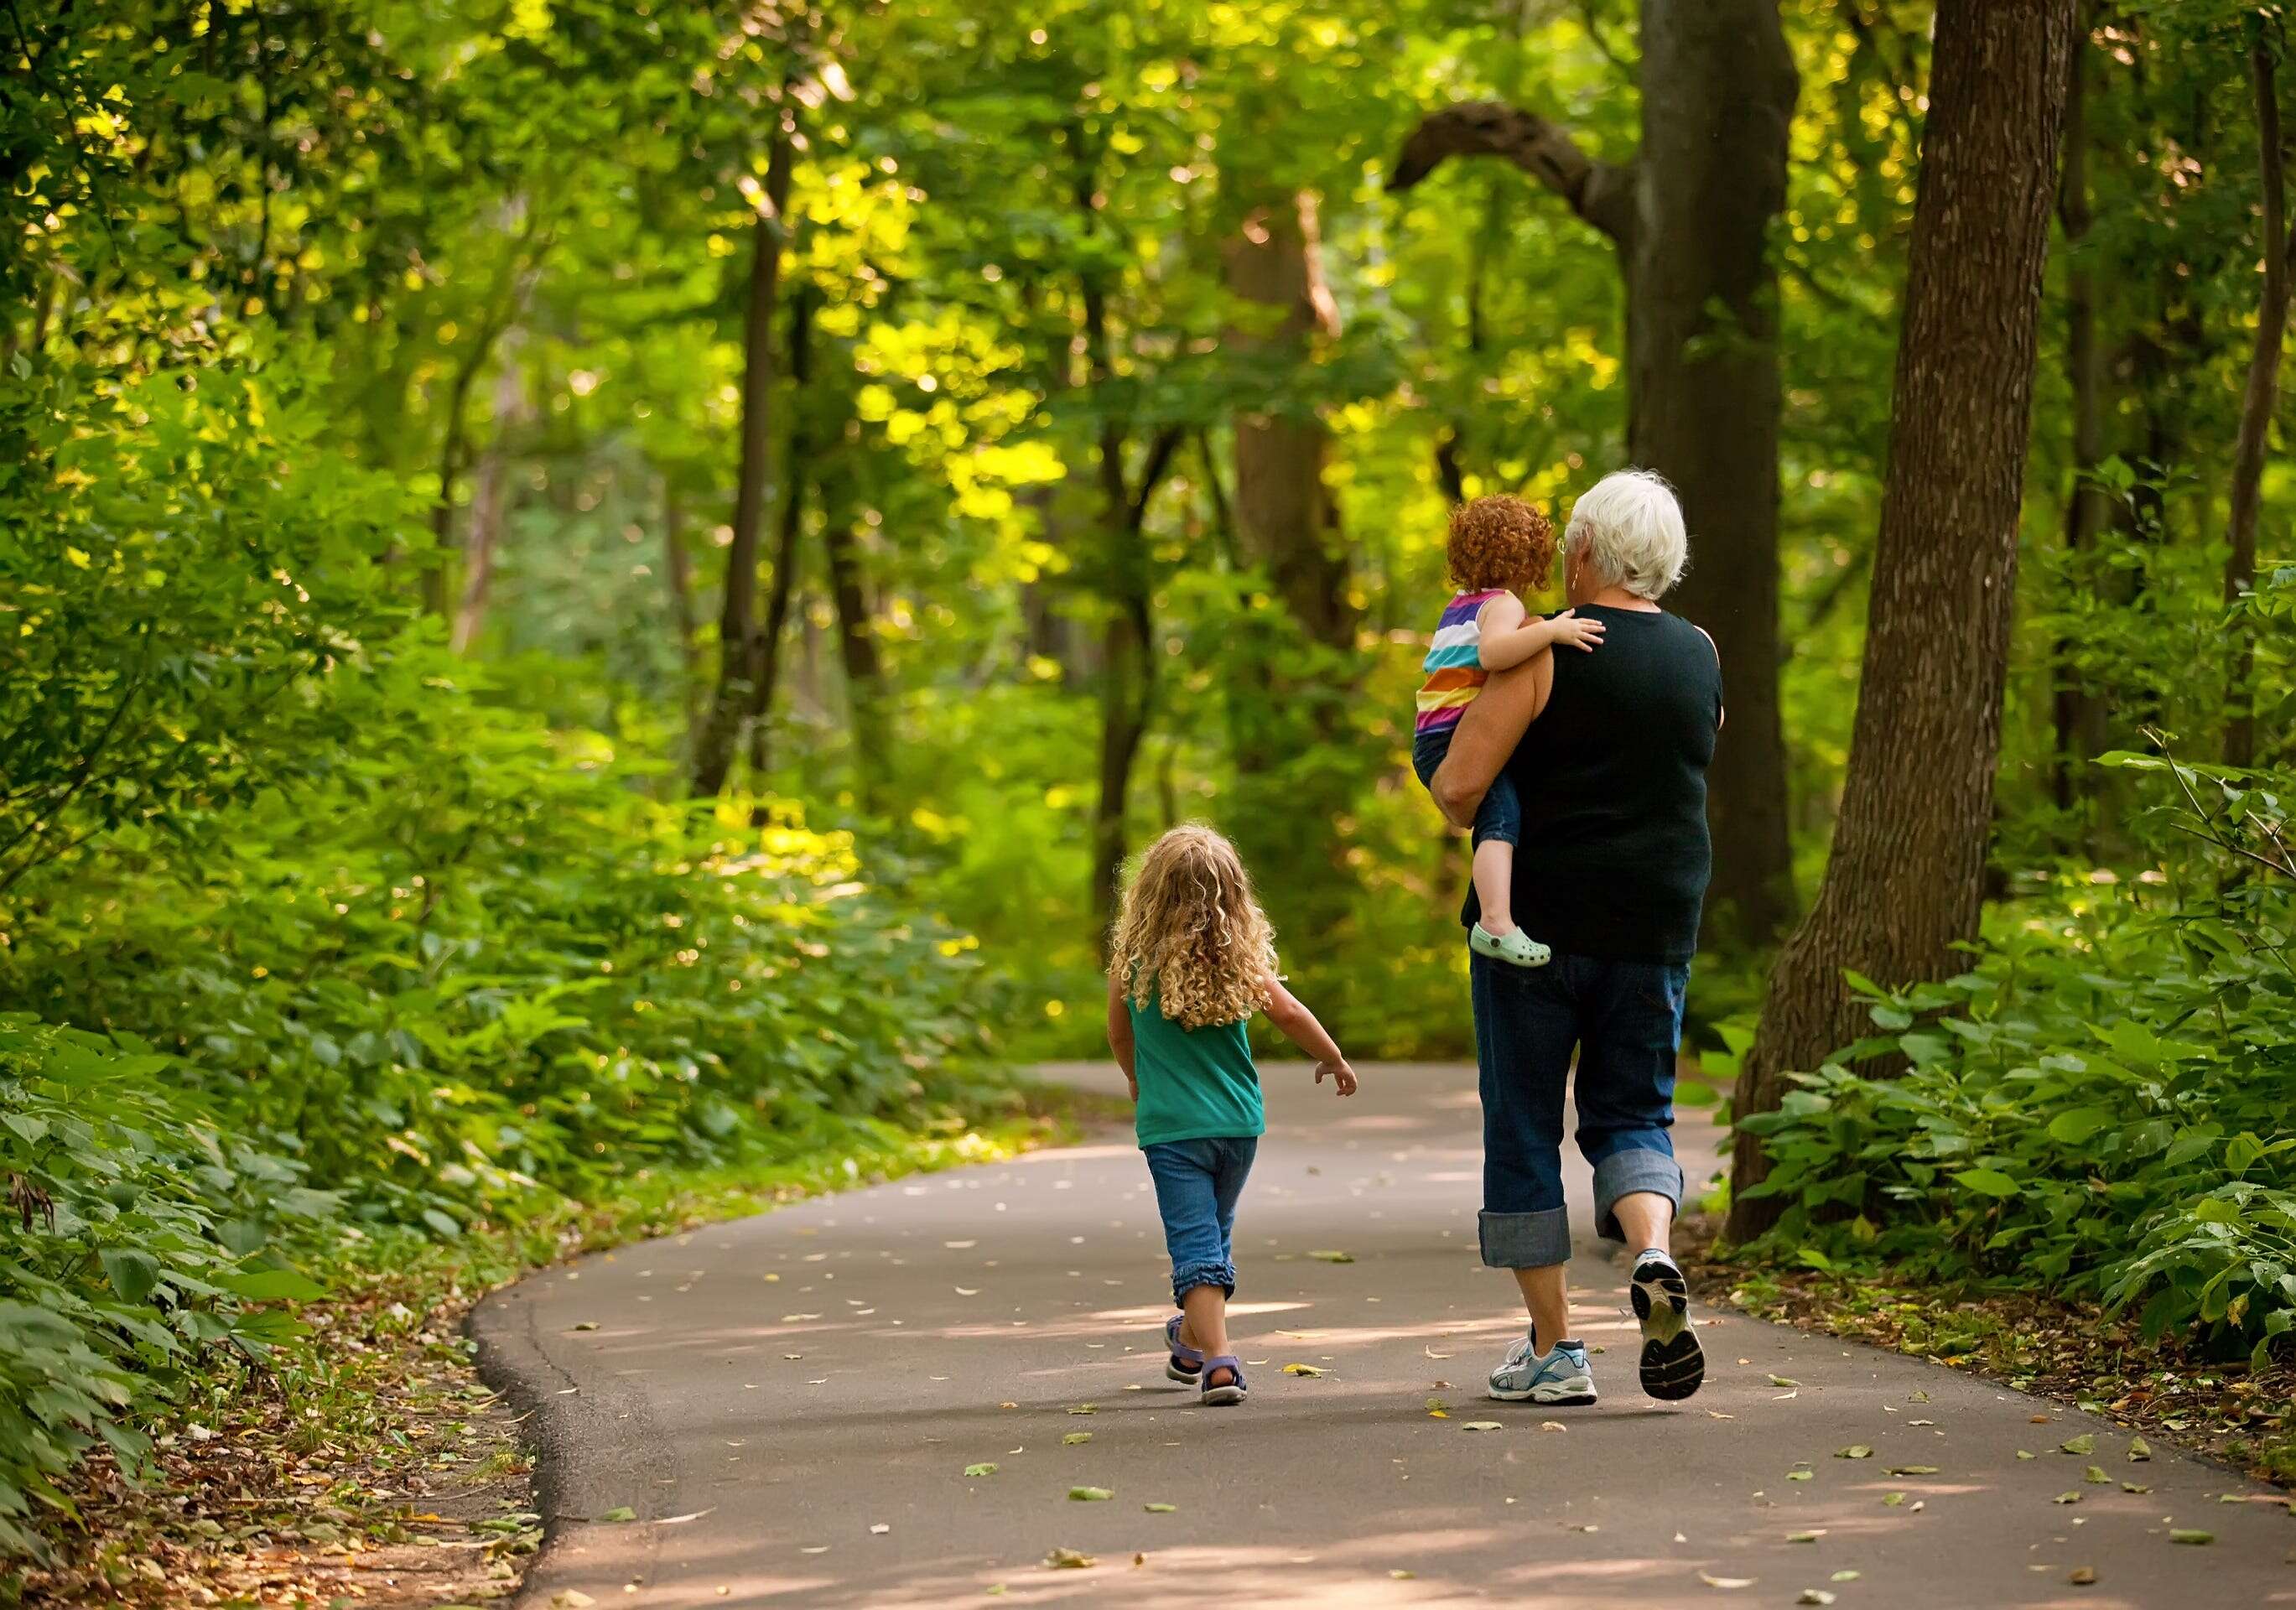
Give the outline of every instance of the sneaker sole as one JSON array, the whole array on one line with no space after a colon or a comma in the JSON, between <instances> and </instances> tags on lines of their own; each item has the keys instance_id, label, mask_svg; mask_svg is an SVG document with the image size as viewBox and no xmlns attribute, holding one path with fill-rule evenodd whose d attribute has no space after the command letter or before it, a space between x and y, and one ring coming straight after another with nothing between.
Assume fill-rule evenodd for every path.
<instances>
[{"instance_id":1,"label":"sneaker sole","mask_svg":"<svg viewBox=\"0 0 2296 1610\"><path fill-rule=\"evenodd\" d=\"M1649 1277L1637 1276L1630 1285L1630 1298L1644 1339L1640 1358L1640 1381L1647 1395L1660 1401L1676 1401L1692 1397L1702 1385L1704 1368L1703 1351L1686 1318L1687 1287L1678 1271L1660 1266Z\"/></svg>"},{"instance_id":2,"label":"sneaker sole","mask_svg":"<svg viewBox=\"0 0 2296 1610\"><path fill-rule=\"evenodd\" d=\"M1185 1370L1172 1363L1168 1359L1166 1372L1168 1379L1183 1384L1196 1384L1201 1381L1201 1370L1193 1372Z\"/></svg>"},{"instance_id":3,"label":"sneaker sole","mask_svg":"<svg viewBox=\"0 0 2296 1610\"><path fill-rule=\"evenodd\" d=\"M1201 1403L1207 1407L1237 1406L1246 1401L1246 1389L1230 1384L1208 1388L1201 1393Z\"/></svg>"},{"instance_id":4,"label":"sneaker sole","mask_svg":"<svg viewBox=\"0 0 2296 1610\"><path fill-rule=\"evenodd\" d=\"M1557 1392L1551 1388L1508 1389L1488 1387L1486 1394L1490 1400L1511 1402L1529 1401L1550 1407L1568 1407L1594 1406L1599 1399L1590 1385L1583 1391Z\"/></svg>"}]
</instances>

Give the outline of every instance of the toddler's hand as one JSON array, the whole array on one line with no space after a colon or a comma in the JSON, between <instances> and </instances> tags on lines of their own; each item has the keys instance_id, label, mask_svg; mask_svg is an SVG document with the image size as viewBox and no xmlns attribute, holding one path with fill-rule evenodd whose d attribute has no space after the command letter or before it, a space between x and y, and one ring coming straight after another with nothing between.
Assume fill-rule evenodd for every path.
<instances>
[{"instance_id":1,"label":"toddler's hand","mask_svg":"<svg viewBox=\"0 0 2296 1610\"><path fill-rule=\"evenodd\" d=\"M1574 609L1563 612L1552 620L1556 634L1554 641L1558 645L1567 644L1590 653L1600 644L1606 630L1605 623L1596 619L1578 617Z\"/></svg>"},{"instance_id":2,"label":"toddler's hand","mask_svg":"<svg viewBox=\"0 0 2296 1610\"><path fill-rule=\"evenodd\" d=\"M1328 1074L1333 1079L1338 1096L1349 1097L1356 1093L1357 1087L1357 1076L1349 1064L1343 1059L1320 1063L1316 1066L1316 1081L1320 1084Z\"/></svg>"}]
</instances>

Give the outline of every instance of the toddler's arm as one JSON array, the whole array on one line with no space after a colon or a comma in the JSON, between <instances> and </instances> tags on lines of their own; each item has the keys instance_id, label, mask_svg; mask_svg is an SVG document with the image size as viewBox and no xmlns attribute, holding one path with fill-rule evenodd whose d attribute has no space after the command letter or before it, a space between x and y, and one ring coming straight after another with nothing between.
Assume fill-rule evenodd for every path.
<instances>
[{"instance_id":1,"label":"toddler's arm","mask_svg":"<svg viewBox=\"0 0 2296 1610\"><path fill-rule=\"evenodd\" d=\"M1298 1047L1316 1060L1316 1081L1320 1083L1328 1073L1334 1080L1337 1094L1345 1097L1356 1093L1357 1079L1337 1044L1308 1008L1301 1003L1271 973L1263 978L1268 1001L1267 1014L1270 1022Z\"/></svg>"},{"instance_id":2,"label":"toddler's arm","mask_svg":"<svg viewBox=\"0 0 2296 1610\"><path fill-rule=\"evenodd\" d=\"M1523 606L1512 594L1489 601L1479 613L1480 662L1487 671L1512 668L1562 642L1590 653L1601 641L1606 628L1600 620L1576 617L1575 609L1546 620L1527 619Z\"/></svg>"},{"instance_id":3,"label":"toddler's arm","mask_svg":"<svg viewBox=\"0 0 2296 1610\"><path fill-rule=\"evenodd\" d=\"M1107 1038L1116 1062L1126 1077L1131 1097L1136 1103L1140 1095L1135 1067L1135 1039L1126 996L1119 981L1112 973L1109 980L1106 1026Z\"/></svg>"}]
</instances>

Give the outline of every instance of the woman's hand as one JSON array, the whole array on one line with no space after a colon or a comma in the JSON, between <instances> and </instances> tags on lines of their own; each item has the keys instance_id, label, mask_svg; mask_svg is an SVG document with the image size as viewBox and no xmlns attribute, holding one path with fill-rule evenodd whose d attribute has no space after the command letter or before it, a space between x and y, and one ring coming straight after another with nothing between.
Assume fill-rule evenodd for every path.
<instances>
[{"instance_id":1,"label":"woman's hand","mask_svg":"<svg viewBox=\"0 0 2296 1610\"><path fill-rule=\"evenodd\" d=\"M1319 1085L1328 1074L1334 1080L1337 1094L1341 1097L1351 1097L1357 1090L1357 1079L1350 1064L1343 1057L1319 1062L1316 1065L1315 1080Z\"/></svg>"},{"instance_id":2,"label":"woman's hand","mask_svg":"<svg viewBox=\"0 0 2296 1610\"><path fill-rule=\"evenodd\" d=\"M1137 1077L1128 1072L1126 1076L1131 1101L1136 1105L1139 1099L1139 1087Z\"/></svg>"}]
</instances>

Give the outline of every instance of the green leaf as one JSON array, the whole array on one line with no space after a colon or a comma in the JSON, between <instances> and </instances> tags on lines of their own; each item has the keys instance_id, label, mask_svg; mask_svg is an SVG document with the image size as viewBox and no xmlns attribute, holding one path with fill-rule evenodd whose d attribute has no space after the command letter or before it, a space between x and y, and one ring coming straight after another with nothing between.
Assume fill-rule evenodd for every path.
<instances>
[{"instance_id":1,"label":"green leaf","mask_svg":"<svg viewBox=\"0 0 2296 1610\"><path fill-rule=\"evenodd\" d=\"M2117 1122L2117 1115L2108 1108L2087 1105L2057 1113L2048 1123L2047 1132L2052 1138L2065 1145L2078 1145L2099 1131Z\"/></svg>"},{"instance_id":2,"label":"green leaf","mask_svg":"<svg viewBox=\"0 0 2296 1610\"><path fill-rule=\"evenodd\" d=\"M627 1506L621 1506L606 1510L594 1518L600 1522L615 1523L627 1523L636 1521L637 1517L634 1508Z\"/></svg>"},{"instance_id":3,"label":"green leaf","mask_svg":"<svg viewBox=\"0 0 2296 1610\"><path fill-rule=\"evenodd\" d=\"M146 1253L129 1249L105 1248L98 1253L107 1281L122 1302L142 1304L158 1289L162 1271L158 1261Z\"/></svg>"},{"instance_id":4,"label":"green leaf","mask_svg":"<svg viewBox=\"0 0 2296 1610\"><path fill-rule=\"evenodd\" d=\"M1996 1170L1980 1167L1957 1171L1950 1177L1965 1188L1990 1197L2005 1198L2016 1195L2021 1188L2019 1182L2011 1177Z\"/></svg>"},{"instance_id":5,"label":"green leaf","mask_svg":"<svg viewBox=\"0 0 2296 1610\"><path fill-rule=\"evenodd\" d=\"M993 1462L985 1462L967 1466L963 1474L969 1478L978 1478L993 1476L999 1473L999 1466Z\"/></svg>"},{"instance_id":6,"label":"green leaf","mask_svg":"<svg viewBox=\"0 0 2296 1610\"><path fill-rule=\"evenodd\" d=\"M1113 1499L1112 1490L1094 1486L1072 1486L1068 1492L1068 1499L1076 1501L1103 1501Z\"/></svg>"},{"instance_id":7,"label":"green leaf","mask_svg":"<svg viewBox=\"0 0 2296 1610\"><path fill-rule=\"evenodd\" d=\"M250 1270L235 1270L215 1277L216 1284L250 1302L283 1301L299 1302L315 1301L326 1296L326 1288L291 1268Z\"/></svg>"}]
</instances>

